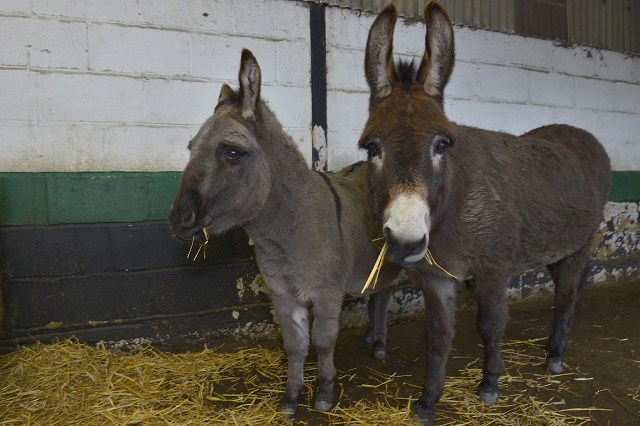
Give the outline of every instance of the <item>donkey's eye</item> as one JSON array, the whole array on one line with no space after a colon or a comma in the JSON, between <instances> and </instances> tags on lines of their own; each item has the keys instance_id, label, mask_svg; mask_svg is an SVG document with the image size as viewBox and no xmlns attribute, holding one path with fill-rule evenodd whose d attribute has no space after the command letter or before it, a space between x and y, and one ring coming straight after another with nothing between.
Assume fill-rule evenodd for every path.
<instances>
[{"instance_id":1,"label":"donkey's eye","mask_svg":"<svg viewBox=\"0 0 640 426\"><path fill-rule=\"evenodd\" d=\"M380 152L379 146L376 142L370 141L364 145L364 147L367 151L368 152L368 156L371 158L378 156L379 156Z\"/></svg>"},{"instance_id":2,"label":"donkey's eye","mask_svg":"<svg viewBox=\"0 0 640 426\"><path fill-rule=\"evenodd\" d=\"M434 153L437 154L442 154L446 149L448 147L451 145L451 141L449 139L445 138L439 138L436 142L434 146Z\"/></svg>"},{"instance_id":3,"label":"donkey's eye","mask_svg":"<svg viewBox=\"0 0 640 426\"><path fill-rule=\"evenodd\" d=\"M227 148L222 151L221 159L232 162L236 162L240 160L240 159L244 154L245 153L237 149L231 148Z\"/></svg>"}]
</instances>

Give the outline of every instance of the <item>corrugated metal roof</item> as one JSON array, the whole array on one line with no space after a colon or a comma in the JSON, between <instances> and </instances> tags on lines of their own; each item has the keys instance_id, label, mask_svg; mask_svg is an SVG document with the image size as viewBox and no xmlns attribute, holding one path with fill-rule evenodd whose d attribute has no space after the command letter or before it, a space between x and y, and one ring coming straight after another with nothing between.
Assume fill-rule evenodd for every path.
<instances>
[{"instance_id":1,"label":"corrugated metal roof","mask_svg":"<svg viewBox=\"0 0 640 426\"><path fill-rule=\"evenodd\" d=\"M551 39L640 54L640 0L456 0L439 0L454 23L466 26ZM373 13L379 12L391 0L302 0ZM429 0L393 0L400 14L407 18L422 19L424 8Z\"/></svg>"},{"instance_id":2,"label":"corrugated metal roof","mask_svg":"<svg viewBox=\"0 0 640 426\"><path fill-rule=\"evenodd\" d=\"M601 0L568 0L568 41L628 52L640 53L640 2L636 0L609 0L605 2Z\"/></svg>"},{"instance_id":3,"label":"corrugated metal roof","mask_svg":"<svg viewBox=\"0 0 640 426\"><path fill-rule=\"evenodd\" d=\"M445 9L454 23L470 27L488 29L510 33L515 31L515 14L514 9L515 0L487 0L483 1L471 0L441 0L440 3Z\"/></svg>"}]
</instances>

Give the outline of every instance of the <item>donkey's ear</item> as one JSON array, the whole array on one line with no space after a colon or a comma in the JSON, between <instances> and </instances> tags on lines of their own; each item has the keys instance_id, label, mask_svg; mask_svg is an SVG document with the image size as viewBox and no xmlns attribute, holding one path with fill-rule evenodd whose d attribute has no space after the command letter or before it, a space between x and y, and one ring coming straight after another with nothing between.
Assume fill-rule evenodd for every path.
<instances>
[{"instance_id":1,"label":"donkey's ear","mask_svg":"<svg viewBox=\"0 0 640 426\"><path fill-rule=\"evenodd\" d=\"M389 4L378 15L369 31L365 53L365 75L371 91L371 99L387 97L389 95L394 83L397 78L397 72L395 64L392 57L393 47L393 34L398 15L396 8L393 4Z\"/></svg>"},{"instance_id":2,"label":"donkey's ear","mask_svg":"<svg viewBox=\"0 0 640 426\"><path fill-rule=\"evenodd\" d=\"M258 62L252 53L247 49L243 49L241 58L241 62L239 74L239 107L244 118L251 119L255 119L255 115L256 107L260 98L261 82L261 71Z\"/></svg>"},{"instance_id":3,"label":"donkey's ear","mask_svg":"<svg viewBox=\"0 0 640 426\"><path fill-rule=\"evenodd\" d=\"M426 47L417 76L418 82L422 83L425 91L427 95L439 98L441 103L444 95L444 89L454 68L455 54L454 33L452 23L445 10L437 2L431 2L425 7L426 35Z\"/></svg>"},{"instance_id":4,"label":"donkey's ear","mask_svg":"<svg viewBox=\"0 0 640 426\"><path fill-rule=\"evenodd\" d=\"M234 95L234 91L233 90L229 85L225 83L221 88L221 90L218 99L218 104L231 101Z\"/></svg>"}]
</instances>

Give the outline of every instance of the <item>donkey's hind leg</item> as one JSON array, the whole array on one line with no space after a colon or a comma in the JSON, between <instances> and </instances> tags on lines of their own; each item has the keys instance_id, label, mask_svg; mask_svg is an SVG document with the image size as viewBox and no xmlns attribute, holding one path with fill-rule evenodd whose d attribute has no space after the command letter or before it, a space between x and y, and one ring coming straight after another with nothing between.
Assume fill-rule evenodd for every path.
<instances>
[{"instance_id":1,"label":"donkey's hind leg","mask_svg":"<svg viewBox=\"0 0 640 426\"><path fill-rule=\"evenodd\" d=\"M548 266L555 284L555 303L553 329L547 345L548 354L547 359L547 369L553 373L562 373L564 369L564 356L568 343L568 336L572 328L578 289L581 281L586 279L587 266L591 244L587 244L577 252L553 264Z\"/></svg>"},{"instance_id":2,"label":"donkey's hind leg","mask_svg":"<svg viewBox=\"0 0 640 426\"><path fill-rule=\"evenodd\" d=\"M385 359L386 355L387 325L387 319L388 307L391 300L391 291L383 290L370 296L367 307L369 316L369 323L367 331L364 338L365 343L373 345L373 354L376 359Z\"/></svg>"},{"instance_id":3,"label":"donkey's hind leg","mask_svg":"<svg viewBox=\"0 0 640 426\"><path fill-rule=\"evenodd\" d=\"M304 362L308 352L309 340L308 311L306 307L300 305L292 299L275 294L271 296L273 304L281 319L281 327L284 343L284 347L287 354L288 362L288 375L285 393L282 398L279 406L279 410L285 417L289 418L293 416L297 407L300 395L303 389L304 373Z\"/></svg>"},{"instance_id":4,"label":"donkey's hind leg","mask_svg":"<svg viewBox=\"0 0 640 426\"><path fill-rule=\"evenodd\" d=\"M311 335L312 343L316 350L318 355L318 385L315 403L315 409L319 411L329 411L333 405L334 393L334 385L336 377L336 370L334 364L334 351L338 333L339 323L339 316L342 305L342 297L338 297L334 298L325 294L323 298L314 302L313 310L314 316Z\"/></svg>"}]
</instances>

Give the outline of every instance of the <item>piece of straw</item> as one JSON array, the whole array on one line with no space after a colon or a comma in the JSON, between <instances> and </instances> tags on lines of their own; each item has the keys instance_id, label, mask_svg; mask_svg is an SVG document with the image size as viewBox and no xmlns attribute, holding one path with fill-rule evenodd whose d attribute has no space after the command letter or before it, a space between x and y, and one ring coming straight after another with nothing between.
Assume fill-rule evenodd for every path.
<instances>
[{"instance_id":1,"label":"piece of straw","mask_svg":"<svg viewBox=\"0 0 640 426\"><path fill-rule=\"evenodd\" d=\"M120 353L106 349L103 344L92 348L73 339L51 344L37 343L0 357L0 424L5 425L154 425L291 425L276 409L283 394L287 373L286 355L283 350L257 347L214 348L191 353L166 353L147 346L134 353ZM593 406L567 406L560 395L580 393L582 383L571 379L583 373L566 373L561 377L520 371L522 366L544 365L546 355L540 340L510 341L500 344L507 371L500 383L502 391L497 404L485 405L476 396L478 382L482 377L482 359L475 358L463 369L447 376L442 398L437 407L439 426L468 425L532 426L549 425L582 425L593 422L588 413L604 410ZM315 362L307 362L304 367L305 387L299 411L307 413L308 423L297 415L296 425L312 424L345 425L411 424L411 404L423 387L418 377L381 372L370 368L361 368L339 373L340 396L332 412L321 414L311 410L317 376ZM367 398L355 401L341 385L348 383L347 389L364 388ZM619 396L621 405L634 402L630 397Z\"/></svg>"},{"instance_id":2,"label":"piece of straw","mask_svg":"<svg viewBox=\"0 0 640 426\"><path fill-rule=\"evenodd\" d=\"M379 274L384 262L384 257L386 253L388 248L388 244L386 239L381 250L369 276L364 285L361 291L361 295L373 284L372 288L375 288L379 275ZM426 250L425 257L426 260L429 265L435 266L447 275L453 279L458 280L458 278L454 275L449 272L443 267L438 264L429 249Z\"/></svg>"},{"instance_id":3,"label":"piece of straw","mask_svg":"<svg viewBox=\"0 0 640 426\"><path fill-rule=\"evenodd\" d=\"M376 286L380 271L384 262L384 257L386 253L388 246L386 240L376 261L370 274L364 286L361 291L361 295L366 291L373 281L373 289Z\"/></svg>"},{"instance_id":4,"label":"piece of straw","mask_svg":"<svg viewBox=\"0 0 640 426\"><path fill-rule=\"evenodd\" d=\"M425 258L429 264L430 265L436 266L438 268L447 275L452 278L456 280L458 280L458 278L454 275L449 272L444 268L438 264L429 249L428 248L425 254Z\"/></svg>"},{"instance_id":5,"label":"piece of straw","mask_svg":"<svg viewBox=\"0 0 640 426\"><path fill-rule=\"evenodd\" d=\"M204 235L205 239L203 243L200 244L196 253L193 258L194 262L197 258L201 250L202 250L203 254L203 258L206 259L206 252L207 244L209 240L209 235L206 227L204 227L201 231ZM191 251L192 251L195 239L195 233L192 237L192 240L190 248L188 253L187 258L190 258Z\"/></svg>"}]
</instances>

